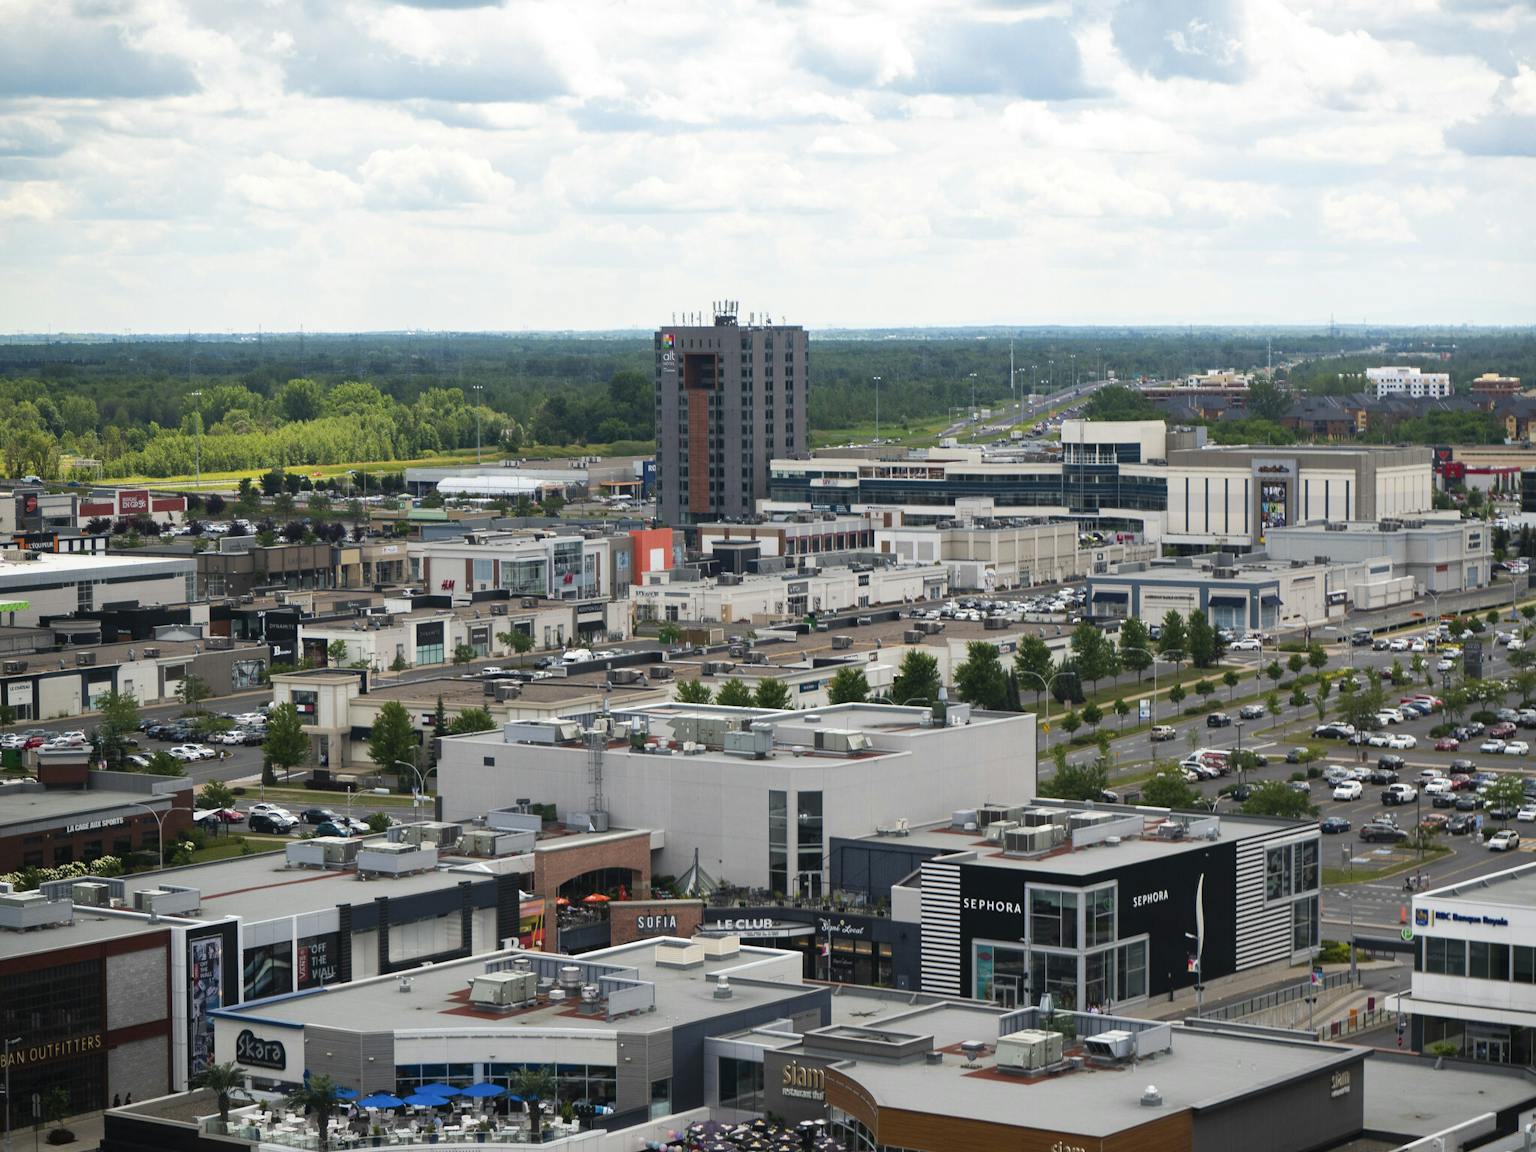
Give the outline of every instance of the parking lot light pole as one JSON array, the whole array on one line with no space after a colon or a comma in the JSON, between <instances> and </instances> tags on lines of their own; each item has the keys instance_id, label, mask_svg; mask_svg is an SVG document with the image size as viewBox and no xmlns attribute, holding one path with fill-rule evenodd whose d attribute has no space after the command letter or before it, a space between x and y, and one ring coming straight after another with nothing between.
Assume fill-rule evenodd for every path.
<instances>
[{"instance_id":1,"label":"parking lot light pole","mask_svg":"<svg viewBox=\"0 0 1536 1152\"><path fill-rule=\"evenodd\" d=\"M125 801L126 805L141 808L156 818L157 826L158 870L164 871L164 848L163 821L169 812L162 813L141 802Z\"/></svg>"},{"instance_id":2,"label":"parking lot light pole","mask_svg":"<svg viewBox=\"0 0 1536 1152\"><path fill-rule=\"evenodd\" d=\"M413 812L420 807L420 798L425 794L425 777L434 773L437 769L436 764L424 773L416 765L400 760L395 760L393 764L405 767L415 775L419 787L413 794Z\"/></svg>"}]
</instances>

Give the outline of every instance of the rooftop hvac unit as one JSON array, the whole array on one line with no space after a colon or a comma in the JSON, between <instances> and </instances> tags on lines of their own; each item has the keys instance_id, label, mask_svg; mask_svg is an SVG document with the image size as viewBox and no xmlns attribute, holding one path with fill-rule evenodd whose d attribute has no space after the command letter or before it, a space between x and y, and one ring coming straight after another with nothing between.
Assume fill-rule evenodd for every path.
<instances>
[{"instance_id":1,"label":"rooftop hvac unit","mask_svg":"<svg viewBox=\"0 0 1536 1152\"><path fill-rule=\"evenodd\" d=\"M487 679L482 682L483 685L482 690L484 696L488 698L494 698L496 694L498 681L494 679Z\"/></svg>"},{"instance_id":2,"label":"rooftop hvac unit","mask_svg":"<svg viewBox=\"0 0 1536 1152\"><path fill-rule=\"evenodd\" d=\"M1064 831L1054 824L1030 827L1015 826L1004 831L1002 842L1005 852L1026 855L1039 854L1051 851L1064 842Z\"/></svg>"},{"instance_id":3,"label":"rooftop hvac unit","mask_svg":"<svg viewBox=\"0 0 1536 1152\"><path fill-rule=\"evenodd\" d=\"M6 674L15 674L25 671L28 665L26 661L16 660L8 660L4 662L3 669Z\"/></svg>"},{"instance_id":4,"label":"rooftop hvac unit","mask_svg":"<svg viewBox=\"0 0 1536 1152\"><path fill-rule=\"evenodd\" d=\"M523 686L514 681L497 681L495 688L495 698L498 703L520 698Z\"/></svg>"},{"instance_id":5,"label":"rooftop hvac unit","mask_svg":"<svg viewBox=\"0 0 1536 1152\"><path fill-rule=\"evenodd\" d=\"M871 750L871 744L867 734L856 730L840 729L824 729L814 732L816 750L850 754Z\"/></svg>"},{"instance_id":6,"label":"rooftop hvac unit","mask_svg":"<svg viewBox=\"0 0 1536 1152\"><path fill-rule=\"evenodd\" d=\"M87 667L96 665L96 653L92 652L83 652L77 654L76 658L77 666Z\"/></svg>"},{"instance_id":7,"label":"rooftop hvac unit","mask_svg":"<svg viewBox=\"0 0 1536 1152\"><path fill-rule=\"evenodd\" d=\"M1021 806L988 805L979 807L976 811L976 816L979 826L985 827L995 822L1006 821L1017 823L1021 818L1025 808Z\"/></svg>"},{"instance_id":8,"label":"rooftop hvac unit","mask_svg":"<svg viewBox=\"0 0 1536 1152\"><path fill-rule=\"evenodd\" d=\"M68 900L52 901L40 892L11 892L0 896L0 929L20 930L72 923L74 914L74 905Z\"/></svg>"},{"instance_id":9,"label":"rooftop hvac unit","mask_svg":"<svg viewBox=\"0 0 1536 1152\"><path fill-rule=\"evenodd\" d=\"M615 668L610 670L608 678L611 683L617 685L631 685L643 683L645 679L645 671L638 668Z\"/></svg>"},{"instance_id":10,"label":"rooftop hvac unit","mask_svg":"<svg viewBox=\"0 0 1536 1152\"><path fill-rule=\"evenodd\" d=\"M1136 1047L1134 1034L1129 1031L1116 1029L1103 1032L1083 1039L1084 1051L1091 1057L1103 1060L1124 1061L1134 1055Z\"/></svg>"},{"instance_id":11,"label":"rooftop hvac unit","mask_svg":"<svg viewBox=\"0 0 1536 1152\"><path fill-rule=\"evenodd\" d=\"M1094 826L1119 818L1113 813L1094 811L1072 812L1067 823L1072 830Z\"/></svg>"},{"instance_id":12,"label":"rooftop hvac unit","mask_svg":"<svg viewBox=\"0 0 1536 1152\"><path fill-rule=\"evenodd\" d=\"M951 826L955 828L975 827L977 822L977 810L956 810L952 813Z\"/></svg>"},{"instance_id":13,"label":"rooftop hvac unit","mask_svg":"<svg viewBox=\"0 0 1536 1152\"><path fill-rule=\"evenodd\" d=\"M1001 1069L1020 1071L1036 1071L1061 1063L1064 1052L1064 1038L1060 1033L1032 1030L1025 1030L998 1038L996 1049L997 1066Z\"/></svg>"},{"instance_id":14,"label":"rooftop hvac unit","mask_svg":"<svg viewBox=\"0 0 1536 1152\"><path fill-rule=\"evenodd\" d=\"M508 1011L536 1003L538 992L538 977L534 972L513 970L488 973L474 977L469 994L470 1003L478 1008L495 1011Z\"/></svg>"},{"instance_id":15,"label":"rooftop hvac unit","mask_svg":"<svg viewBox=\"0 0 1536 1152\"><path fill-rule=\"evenodd\" d=\"M652 680L661 681L673 680L675 674L675 670L669 666L663 665L658 665L651 669L649 675Z\"/></svg>"},{"instance_id":16,"label":"rooftop hvac unit","mask_svg":"<svg viewBox=\"0 0 1536 1152\"><path fill-rule=\"evenodd\" d=\"M989 616L984 619L983 624L984 630L1002 630L1007 628L1011 623L1006 617L997 617Z\"/></svg>"},{"instance_id":17,"label":"rooftop hvac unit","mask_svg":"<svg viewBox=\"0 0 1536 1152\"><path fill-rule=\"evenodd\" d=\"M439 857L436 848L429 845L420 847L404 843L387 843L369 842L358 853L357 863L359 874L401 875L435 869Z\"/></svg>"},{"instance_id":18,"label":"rooftop hvac unit","mask_svg":"<svg viewBox=\"0 0 1536 1152\"><path fill-rule=\"evenodd\" d=\"M491 615L496 616L506 616L508 613L508 605L504 603L493 603L490 608Z\"/></svg>"},{"instance_id":19,"label":"rooftop hvac unit","mask_svg":"<svg viewBox=\"0 0 1536 1152\"><path fill-rule=\"evenodd\" d=\"M1046 808L1030 808L1022 811L1018 817L1019 823L1031 827L1054 824L1059 814L1054 810Z\"/></svg>"},{"instance_id":20,"label":"rooftop hvac unit","mask_svg":"<svg viewBox=\"0 0 1536 1152\"><path fill-rule=\"evenodd\" d=\"M853 637L844 635L837 635L830 638L833 650L842 650L851 649L853 642Z\"/></svg>"},{"instance_id":21,"label":"rooftop hvac unit","mask_svg":"<svg viewBox=\"0 0 1536 1152\"><path fill-rule=\"evenodd\" d=\"M489 828L483 829L472 829L466 832L461 841L461 847L467 855L479 857L490 857L496 854L496 842L500 834L497 830Z\"/></svg>"},{"instance_id":22,"label":"rooftop hvac unit","mask_svg":"<svg viewBox=\"0 0 1536 1152\"><path fill-rule=\"evenodd\" d=\"M760 760L768 758L772 751L773 737L771 729L754 729L747 731L729 731L724 735L723 750L726 754L740 756Z\"/></svg>"},{"instance_id":23,"label":"rooftop hvac unit","mask_svg":"<svg viewBox=\"0 0 1536 1152\"><path fill-rule=\"evenodd\" d=\"M98 881L80 881L71 886L71 898L74 904L95 907L109 907L111 887Z\"/></svg>"},{"instance_id":24,"label":"rooftop hvac unit","mask_svg":"<svg viewBox=\"0 0 1536 1152\"><path fill-rule=\"evenodd\" d=\"M159 646L155 645L147 645L141 650L144 658L149 659L158 658L161 654L161 650Z\"/></svg>"},{"instance_id":25,"label":"rooftop hvac unit","mask_svg":"<svg viewBox=\"0 0 1536 1152\"><path fill-rule=\"evenodd\" d=\"M524 597L521 601L521 607L524 609L533 609L536 605L536 599L532 597Z\"/></svg>"},{"instance_id":26,"label":"rooftop hvac unit","mask_svg":"<svg viewBox=\"0 0 1536 1152\"><path fill-rule=\"evenodd\" d=\"M922 630L916 629L903 630L902 637L904 644L920 644L924 638L925 634Z\"/></svg>"},{"instance_id":27,"label":"rooftop hvac unit","mask_svg":"<svg viewBox=\"0 0 1536 1152\"><path fill-rule=\"evenodd\" d=\"M1157 839L1168 841L1175 841L1184 839L1186 835L1186 828L1182 823L1172 820L1166 820L1157 827Z\"/></svg>"},{"instance_id":28,"label":"rooftop hvac unit","mask_svg":"<svg viewBox=\"0 0 1536 1152\"><path fill-rule=\"evenodd\" d=\"M1005 832L1018 826L1013 821L993 821L986 824L984 835L986 842L1002 844Z\"/></svg>"},{"instance_id":29,"label":"rooftop hvac unit","mask_svg":"<svg viewBox=\"0 0 1536 1152\"><path fill-rule=\"evenodd\" d=\"M579 722L563 720L539 720L508 723L504 728L504 739L508 743L547 744L551 745L576 742L582 737Z\"/></svg>"},{"instance_id":30,"label":"rooftop hvac unit","mask_svg":"<svg viewBox=\"0 0 1536 1152\"><path fill-rule=\"evenodd\" d=\"M768 663L768 657L766 653L754 650L747 652L744 658L745 662L750 665L764 665Z\"/></svg>"}]
</instances>

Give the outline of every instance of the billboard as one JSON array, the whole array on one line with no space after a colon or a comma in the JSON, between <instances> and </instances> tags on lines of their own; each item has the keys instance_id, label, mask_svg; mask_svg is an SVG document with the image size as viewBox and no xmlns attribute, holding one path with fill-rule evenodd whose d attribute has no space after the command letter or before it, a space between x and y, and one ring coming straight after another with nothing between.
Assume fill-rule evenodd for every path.
<instances>
[{"instance_id":1,"label":"billboard","mask_svg":"<svg viewBox=\"0 0 1536 1152\"><path fill-rule=\"evenodd\" d=\"M299 939L295 960L296 990L302 991L337 982L339 974L340 936L336 931Z\"/></svg>"},{"instance_id":2,"label":"billboard","mask_svg":"<svg viewBox=\"0 0 1536 1152\"><path fill-rule=\"evenodd\" d=\"M150 509L150 498L147 490L123 490L118 493L118 514L126 516L149 514Z\"/></svg>"}]
</instances>

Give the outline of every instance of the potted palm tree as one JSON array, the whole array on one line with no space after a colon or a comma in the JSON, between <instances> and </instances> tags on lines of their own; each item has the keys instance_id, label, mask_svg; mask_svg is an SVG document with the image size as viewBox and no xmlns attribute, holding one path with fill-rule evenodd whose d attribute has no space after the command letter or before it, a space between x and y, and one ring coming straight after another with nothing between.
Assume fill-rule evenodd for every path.
<instances>
[{"instance_id":1,"label":"potted palm tree","mask_svg":"<svg viewBox=\"0 0 1536 1152\"><path fill-rule=\"evenodd\" d=\"M321 1075L311 1077L291 1095L290 1100L293 1105L308 1110L317 1125L318 1133L318 1147L321 1152L327 1152L329 1137L329 1121L341 1102L339 1094L340 1088L329 1075Z\"/></svg>"},{"instance_id":2,"label":"potted palm tree","mask_svg":"<svg viewBox=\"0 0 1536 1152\"><path fill-rule=\"evenodd\" d=\"M530 1143L541 1143L541 1119L540 1102L543 1097L554 1094L557 1087L555 1079L548 1071L541 1067L523 1068L513 1079L513 1091L525 1101L530 1118Z\"/></svg>"},{"instance_id":3,"label":"potted palm tree","mask_svg":"<svg viewBox=\"0 0 1536 1152\"><path fill-rule=\"evenodd\" d=\"M212 1064L193 1080L194 1087L208 1090L215 1095L219 1113L222 1134L228 1134L231 1105L237 1095L249 1103L253 1100L245 1091L244 1082L248 1071L234 1062Z\"/></svg>"}]
</instances>

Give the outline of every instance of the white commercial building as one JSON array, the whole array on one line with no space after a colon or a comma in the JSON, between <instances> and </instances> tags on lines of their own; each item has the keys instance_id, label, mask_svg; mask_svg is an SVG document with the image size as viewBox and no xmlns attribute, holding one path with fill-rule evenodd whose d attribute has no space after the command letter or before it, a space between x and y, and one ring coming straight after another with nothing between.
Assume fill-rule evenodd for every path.
<instances>
[{"instance_id":1,"label":"white commercial building","mask_svg":"<svg viewBox=\"0 0 1536 1152\"><path fill-rule=\"evenodd\" d=\"M101 554L13 552L0 559L0 611L6 624L33 626L44 617L62 617L115 605L151 606L184 604L194 600L196 562L189 558Z\"/></svg>"},{"instance_id":2,"label":"white commercial building","mask_svg":"<svg viewBox=\"0 0 1536 1152\"><path fill-rule=\"evenodd\" d=\"M1492 548L1490 527L1481 520L1462 521L1455 513L1422 519L1351 522L1310 523L1271 530L1266 547L1272 559L1291 561L1325 558L1336 563L1360 563L1389 557L1396 573L1413 578L1419 591L1440 594L1486 587L1491 579Z\"/></svg>"},{"instance_id":3,"label":"white commercial building","mask_svg":"<svg viewBox=\"0 0 1536 1152\"><path fill-rule=\"evenodd\" d=\"M715 879L781 893L826 891L828 849L833 838L859 836L943 816L982 797L1030 800L1036 792L1035 717L1030 713L979 713L959 704L949 707L949 727L934 727L928 708L865 704L790 712L670 704L587 716L585 722L510 725L500 731L443 739L438 776L445 820L465 820L524 799L555 806L560 813L594 812L593 824L666 830L652 870L679 876L697 863Z\"/></svg>"},{"instance_id":4,"label":"white commercial building","mask_svg":"<svg viewBox=\"0 0 1536 1152\"><path fill-rule=\"evenodd\" d=\"M1373 394L1378 398L1393 396L1405 396L1411 398L1441 398L1450 396L1452 391L1448 373L1425 373L1415 366L1385 366L1366 369L1366 376Z\"/></svg>"},{"instance_id":5,"label":"white commercial building","mask_svg":"<svg viewBox=\"0 0 1536 1152\"><path fill-rule=\"evenodd\" d=\"M412 579L421 583L430 595L451 595L456 602L468 602L474 593L504 590L512 596L545 597L556 599L603 600L616 594L613 552L615 543L625 559L624 583L628 578L629 537L563 532L522 531L473 533L460 539L413 542L408 546Z\"/></svg>"},{"instance_id":6,"label":"white commercial building","mask_svg":"<svg viewBox=\"0 0 1536 1152\"><path fill-rule=\"evenodd\" d=\"M1411 1018L1413 1047L1422 1050L1441 1041L1454 1044L1463 1058L1526 1067L1536 1060L1536 865L1529 864L1414 895L1411 928L1416 950L1411 993L1390 998L1388 1006Z\"/></svg>"},{"instance_id":7,"label":"white commercial building","mask_svg":"<svg viewBox=\"0 0 1536 1152\"><path fill-rule=\"evenodd\" d=\"M714 579L673 579L674 572L648 572L645 585L629 589L635 621L734 622L770 623L777 620L941 597L947 592L947 574L942 564L891 566L861 564L822 570L809 565L801 570L769 575L724 574Z\"/></svg>"}]
</instances>

